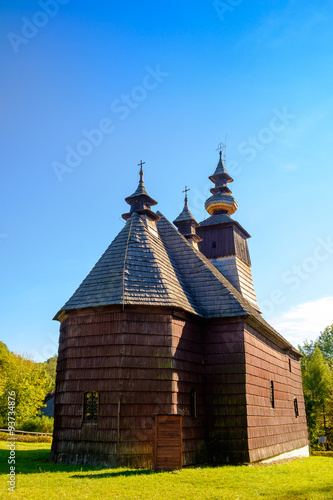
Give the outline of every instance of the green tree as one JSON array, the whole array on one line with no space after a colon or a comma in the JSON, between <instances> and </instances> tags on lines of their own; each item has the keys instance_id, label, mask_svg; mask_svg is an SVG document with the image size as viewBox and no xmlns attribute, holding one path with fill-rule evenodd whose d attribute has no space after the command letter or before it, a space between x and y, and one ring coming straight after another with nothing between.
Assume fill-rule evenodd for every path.
<instances>
[{"instance_id":1,"label":"green tree","mask_svg":"<svg viewBox=\"0 0 333 500\"><path fill-rule=\"evenodd\" d=\"M329 362L332 367L333 363L333 324L326 327L323 332L321 332L318 338L314 341L304 341L303 346L299 346L299 349L306 358L311 356L314 352L317 345L322 353L325 359Z\"/></svg>"},{"instance_id":2,"label":"green tree","mask_svg":"<svg viewBox=\"0 0 333 500\"><path fill-rule=\"evenodd\" d=\"M319 347L316 346L313 354L305 361L305 369L303 378L304 392L309 395L309 396L314 403L322 406L330 393L330 388L331 380L329 367Z\"/></svg>"},{"instance_id":3,"label":"green tree","mask_svg":"<svg viewBox=\"0 0 333 500\"><path fill-rule=\"evenodd\" d=\"M52 381L52 386L50 390L54 390L55 388L56 373L57 359L57 355L54 355L54 356L50 358L45 362L43 363L43 367L50 377Z\"/></svg>"},{"instance_id":4,"label":"green tree","mask_svg":"<svg viewBox=\"0 0 333 500\"><path fill-rule=\"evenodd\" d=\"M331 325L326 327L324 331L322 332L321 333L316 342L317 347L318 346L322 353L325 358L330 364L333 368L333 324Z\"/></svg>"},{"instance_id":5,"label":"green tree","mask_svg":"<svg viewBox=\"0 0 333 500\"><path fill-rule=\"evenodd\" d=\"M8 392L15 392L15 422L16 426L28 418L35 416L44 402L45 396L52 388L52 379L45 369L43 365L34 362L19 355L10 352L5 344L0 342L0 426L6 428L8 424Z\"/></svg>"},{"instance_id":6,"label":"green tree","mask_svg":"<svg viewBox=\"0 0 333 500\"><path fill-rule=\"evenodd\" d=\"M332 423L330 418L331 408L332 384L332 375L330 367L318 345L316 345L312 354L306 354L306 351L303 351L304 356L302 363L303 384L306 410L310 439L312 446L315 446L320 435L326 435L331 428Z\"/></svg>"}]
</instances>

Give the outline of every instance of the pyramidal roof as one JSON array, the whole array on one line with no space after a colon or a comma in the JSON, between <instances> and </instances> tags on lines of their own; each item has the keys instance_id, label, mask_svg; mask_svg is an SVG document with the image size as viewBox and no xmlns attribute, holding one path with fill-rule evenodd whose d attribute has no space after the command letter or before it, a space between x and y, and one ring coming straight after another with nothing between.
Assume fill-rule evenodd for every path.
<instances>
[{"instance_id":1,"label":"pyramidal roof","mask_svg":"<svg viewBox=\"0 0 333 500\"><path fill-rule=\"evenodd\" d=\"M267 328L286 343L293 347L269 325L255 309L199 250L195 249L160 212L156 212L161 219L156 222L157 232L152 231L137 213L133 213L129 220L73 295L57 314L55 320L63 312L75 309L112 305L144 305L167 306L184 310L204 318L250 316Z\"/></svg>"},{"instance_id":2,"label":"pyramidal roof","mask_svg":"<svg viewBox=\"0 0 333 500\"><path fill-rule=\"evenodd\" d=\"M193 222L197 227L198 225L198 224L193 216L190 211L188 205L188 201L187 196L185 196L184 207L182 211L174 221L174 224L177 226L178 223L187 222Z\"/></svg>"},{"instance_id":3,"label":"pyramidal roof","mask_svg":"<svg viewBox=\"0 0 333 500\"><path fill-rule=\"evenodd\" d=\"M159 211L160 220L156 223L157 232L152 231L137 213L133 213L129 220L73 295L59 312L82 308L121 304L128 305L152 305L179 308L203 317L212 317L246 315L249 304L219 271L199 251L195 251L191 245Z\"/></svg>"},{"instance_id":4,"label":"pyramidal roof","mask_svg":"<svg viewBox=\"0 0 333 500\"><path fill-rule=\"evenodd\" d=\"M188 298L179 278L168 256L161 239L148 229L139 214L133 213L129 220L73 295L60 311L66 311L72 309L120 304L143 305L154 305L179 307L192 313L196 312Z\"/></svg>"},{"instance_id":5,"label":"pyramidal roof","mask_svg":"<svg viewBox=\"0 0 333 500\"><path fill-rule=\"evenodd\" d=\"M200 251L193 246L159 211L154 219L144 209L141 214L135 211L130 213L127 222L91 271L72 296L60 310L54 319L60 319L67 311L92 307L116 305L126 305L165 306L183 310L203 318L245 317L250 324L261 325L267 333L267 337L298 355L296 350L262 318L260 314Z\"/></svg>"}]
</instances>

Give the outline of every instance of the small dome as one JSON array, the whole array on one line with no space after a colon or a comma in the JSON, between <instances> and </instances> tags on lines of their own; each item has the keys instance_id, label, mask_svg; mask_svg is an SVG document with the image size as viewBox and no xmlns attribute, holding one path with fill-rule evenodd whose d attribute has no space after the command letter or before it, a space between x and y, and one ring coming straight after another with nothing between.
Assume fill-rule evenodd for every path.
<instances>
[{"instance_id":1,"label":"small dome","mask_svg":"<svg viewBox=\"0 0 333 500\"><path fill-rule=\"evenodd\" d=\"M214 215L214 212L223 210L228 212L231 214L235 213L238 207L237 203L233 196L219 193L217 193L206 200L205 204L205 208L210 215Z\"/></svg>"},{"instance_id":2,"label":"small dome","mask_svg":"<svg viewBox=\"0 0 333 500\"><path fill-rule=\"evenodd\" d=\"M211 190L213 194L205 203L205 208L210 215L213 215L218 212L219 213L223 212L231 215L237 210L238 206L236 201L231 195L231 191L228 187L228 183L233 182L233 180L226 171L223 161L222 155L222 151L220 151L219 156L219 161L215 171L209 178L215 185Z\"/></svg>"}]
</instances>

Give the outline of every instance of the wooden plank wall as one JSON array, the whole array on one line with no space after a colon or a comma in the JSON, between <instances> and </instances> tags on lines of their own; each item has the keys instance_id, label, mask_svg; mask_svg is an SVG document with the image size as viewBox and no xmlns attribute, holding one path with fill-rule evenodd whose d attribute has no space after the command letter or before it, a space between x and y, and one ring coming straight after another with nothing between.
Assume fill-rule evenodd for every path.
<instances>
[{"instance_id":1,"label":"wooden plank wall","mask_svg":"<svg viewBox=\"0 0 333 500\"><path fill-rule=\"evenodd\" d=\"M203 226L197 228L196 233L203 239L199 244L199 249L207 258L212 259L225 256L236 255L248 265L251 266L251 262L246 238L233 226ZM216 242L216 246L213 248L213 242Z\"/></svg>"},{"instance_id":2,"label":"wooden plank wall","mask_svg":"<svg viewBox=\"0 0 333 500\"><path fill-rule=\"evenodd\" d=\"M295 449L308 445L308 437L302 383L300 362L297 358L280 349L252 328L246 324L245 334L246 376L249 452L251 461L256 461ZM274 410L271 406L270 397L270 383L272 379L274 386ZM294 405L294 398L298 399L299 417L295 418ZM289 369L289 357L291 361L291 373Z\"/></svg>"}]
</instances>

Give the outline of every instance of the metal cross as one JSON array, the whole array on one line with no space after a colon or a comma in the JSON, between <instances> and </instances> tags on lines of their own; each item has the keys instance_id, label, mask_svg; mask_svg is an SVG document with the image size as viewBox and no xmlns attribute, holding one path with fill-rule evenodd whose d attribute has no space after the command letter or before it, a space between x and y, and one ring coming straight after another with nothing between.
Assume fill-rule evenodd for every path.
<instances>
[{"instance_id":1,"label":"metal cross","mask_svg":"<svg viewBox=\"0 0 333 500\"><path fill-rule=\"evenodd\" d=\"M224 145L221 141L219 144L217 149L215 150L218 151L223 151L221 150L226 149L227 141L227 134L225 137L225 141Z\"/></svg>"},{"instance_id":2,"label":"metal cross","mask_svg":"<svg viewBox=\"0 0 333 500\"><path fill-rule=\"evenodd\" d=\"M190 187L189 189L186 185L185 188L185 190L181 192L185 193L185 201L187 202L188 197L187 196L188 191L190 191Z\"/></svg>"},{"instance_id":3,"label":"metal cross","mask_svg":"<svg viewBox=\"0 0 333 500\"><path fill-rule=\"evenodd\" d=\"M146 162L142 162L142 159L138 165L139 167L140 165L140 171L144 170L142 169L144 168L142 168L145 163Z\"/></svg>"}]
</instances>

